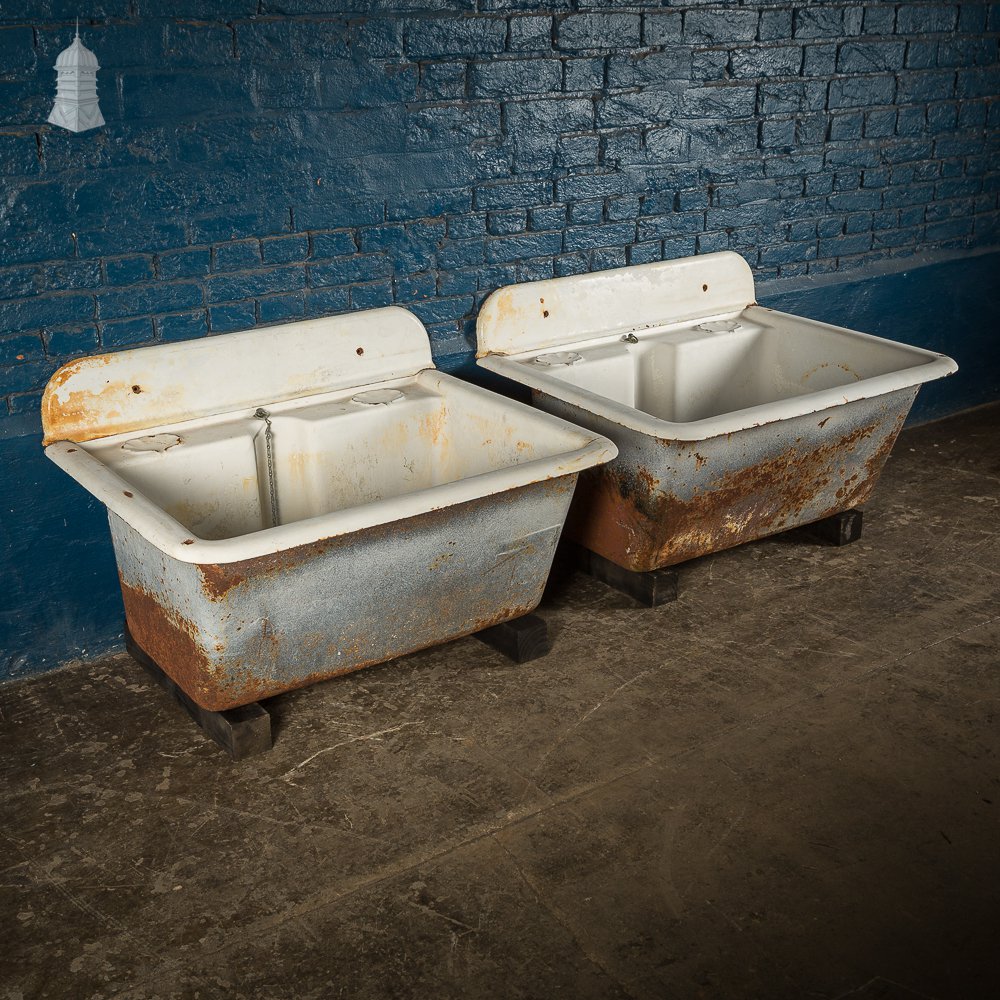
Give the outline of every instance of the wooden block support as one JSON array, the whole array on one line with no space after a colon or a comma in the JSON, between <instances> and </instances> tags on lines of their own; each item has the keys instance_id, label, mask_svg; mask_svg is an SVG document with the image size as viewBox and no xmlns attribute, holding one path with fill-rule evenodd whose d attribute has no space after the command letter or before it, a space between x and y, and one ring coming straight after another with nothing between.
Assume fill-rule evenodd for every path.
<instances>
[{"instance_id":1,"label":"wooden block support","mask_svg":"<svg viewBox=\"0 0 1000 1000\"><path fill-rule=\"evenodd\" d=\"M678 600L678 572L671 568L642 572L631 571L621 567L607 559L582 547L578 547L578 558L580 568L602 582L622 592L648 607L655 607Z\"/></svg>"},{"instance_id":2,"label":"wooden block support","mask_svg":"<svg viewBox=\"0 0 1000 1000\"><path fill-rule=\"evenodd\" d=\"M520 665L545 656L551 648L546 622L537 615L529 614L474 633L477 638Z\"/></svg>"},{"instance_id":3,"label":"wooden block support","mask_svg":"<svg viewBox=\"0 0 1000 1000\"><path fill-rule=\"evenodd\" d=\"M206 735L229 753L233 760L239 760L268 751L272 748L271 719L269 713L257 702L236 708L217 712L204 709L187 696L169 676L137 645L126 627L125 632L126 650L152 677L159 685L165 689L203 731Z\"/></svg>"},{"instance_id":4,"label":"wooden block support","mask_svg":"<svg viewBox=\"0 0 1000 1000\"><path fill-rule=\"evenodd\" d=\"M861 537L863 524L863 511L859 509L850 509L812 523L803 527L804 534L813 540L830 545L841 546L855 542Z\"/></svg>"}]
</instances>

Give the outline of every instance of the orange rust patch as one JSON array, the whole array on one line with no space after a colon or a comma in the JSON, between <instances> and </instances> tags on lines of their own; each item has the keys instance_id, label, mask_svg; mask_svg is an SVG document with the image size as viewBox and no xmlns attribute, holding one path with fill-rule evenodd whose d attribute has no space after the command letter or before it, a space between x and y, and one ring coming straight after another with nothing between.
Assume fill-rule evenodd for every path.
<instances>
[{"instance_id":1,"label":"orange rust patch","mask_svg":"<svg viewBox=\"0 0 1000 1000\"><path fill-rule=\"evenodd\" d=\"M875 433L885 433L878 422L857 428L839 439L809 450L792 447L757 464L726 473L686 500L662 489L641 466L633 476L608 466L582 473L566 527L567 535L595 552L630 570L642 572L675 564L788 529L806 521L801 513L847 472L836 470L838 459ZM818 519L862 503L870 495L906 416L904 412L863 464L864 474L856 473L842 482L827 509L807 518Z\"/></svg>"},{"instance_id":2,"label":"orange rust patch","mask_svg":"<svg viewBox=\"0 0 1000 1000\"><path fill-rule=\"evenodd\" d=\"M204 651L196 641L197 628L173 612L161 606L155 598L143 589L131 587L122 580L121 585L126 618L130 634L142 650L190 697L203 707L215 711L232 706L232 699L213 687L211 665Z\"/></svg>"}]
</instances>

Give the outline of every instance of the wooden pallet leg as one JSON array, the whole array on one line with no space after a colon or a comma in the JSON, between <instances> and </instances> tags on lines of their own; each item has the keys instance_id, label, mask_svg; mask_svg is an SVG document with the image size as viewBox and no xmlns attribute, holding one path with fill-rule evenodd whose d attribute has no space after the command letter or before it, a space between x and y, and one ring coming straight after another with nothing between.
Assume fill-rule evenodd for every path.
<instances>
[{"instance_id":1,"label":"wooden pallet leg","mask_svg":"<svg viewBox=\"0 0 1000 1000\"><path fill-rule=\"evenodd\" d=\"M258 702L222 711L211 711L203 708L190 699L168 675L138 646L126 628L125 632L126 650L151 676L159 685L167 691L209 738L227 751L234 760L241 760L270 750L272 746L271 721L269 713Z\"/></svg>"},{"instance_id":2,"label":"wooden pallet leg","mask_svg":"<svg viewBox=\"0 0 1000 1000\"><path fill-rule=\"evenodd\" d=\"M805 535L813 540L829 545L843 546L854 542L861 538L863 523L863 511L855 508L831 516L804 526L802 530Z\"/></svg>"},{"instance_id":3,"label":"wooden pallet leg","mask_svg":"<svg viewBox=\"0 0 1000 1000\"><path fill-rule=\"evenodd\" d=\"M552 649L546 622L537 615L529 614L485 629L474 634L477 638L517 663L523 664L544 656Z\"/></svg>"},{"instance_id":4,"label":"wooden pallet leg","mask_svg":"<svg viewBox=\"0 0 1000 1000\"><path fill-rule=\"evenodd\" d=\"M595 578L629 596L648 607L655 607L678 600L678 572L671 568L642 572L630 571L587 549L578 546L580 568Z\"/></svg>"}]
</instances>

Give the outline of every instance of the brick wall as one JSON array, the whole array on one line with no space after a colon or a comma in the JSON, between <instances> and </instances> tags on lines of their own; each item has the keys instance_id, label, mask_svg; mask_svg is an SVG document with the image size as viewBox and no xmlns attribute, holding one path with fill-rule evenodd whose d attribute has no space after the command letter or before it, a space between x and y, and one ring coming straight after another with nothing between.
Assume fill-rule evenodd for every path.
<instances>
[{"instance_id":1,"label":"brick wall","mask_svg":"<svg viewBox=\"0 0 1000 1000\"><path fill-rule=\"evenodd\" d=\"M102 62L98 85L107 128L76 135L44 125L54 93L53 59L70 41L77 4L5 0L0 10L0 420L32 419L49 373L71 356L397 302L414 310L429 327L436 355L450 365L473 350L474 314L483 297L500 284L729 248L744 254L760 279L855 269L926 249L970 250L999 244L1000 5L987 3L669 2L654 5L562 0L543 5L507 0L97 0L79 8L82 38Z\"/></svg>"}]
</instances>

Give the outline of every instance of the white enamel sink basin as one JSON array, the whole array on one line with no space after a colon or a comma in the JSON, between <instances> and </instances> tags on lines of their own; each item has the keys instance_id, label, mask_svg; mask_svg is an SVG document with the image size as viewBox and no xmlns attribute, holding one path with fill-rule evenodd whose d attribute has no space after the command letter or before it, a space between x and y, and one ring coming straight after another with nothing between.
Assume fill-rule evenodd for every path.
<instances>
[{"instance_id":1,"label":"white enamel sink basin","mask_svg":"<svg viewBox=\"0 0 1000 1000\"><path fill-rule=\"evenodd\" d=\"M738 254L722 253L513 286L496 291L484 305L478 321L479 365L531 388L535 405L615 440L619 458L584 477L567 531L582 544L628 569L645 572L825 517L861 504L870 494L921 383L956 371L955 362L943 355L756 306L752 272Z\"/></svg>"},{"instance_id":2,"label":"white enamel sink basin","mask_svg":"<svg viewBox=\"0 0 1000 1000\"><path fill-rule=\"evenodd\" d=\"M615 455L614 444L595 434L434 370L424 326L406 310L391 308L181 343L161 345L75 361L52 376L42 406L48 456L108 507L129 629L135 641L198 704L217 711L431 645L525 614L538 604L579 471Z\"/></svg>"}]
</instances>

